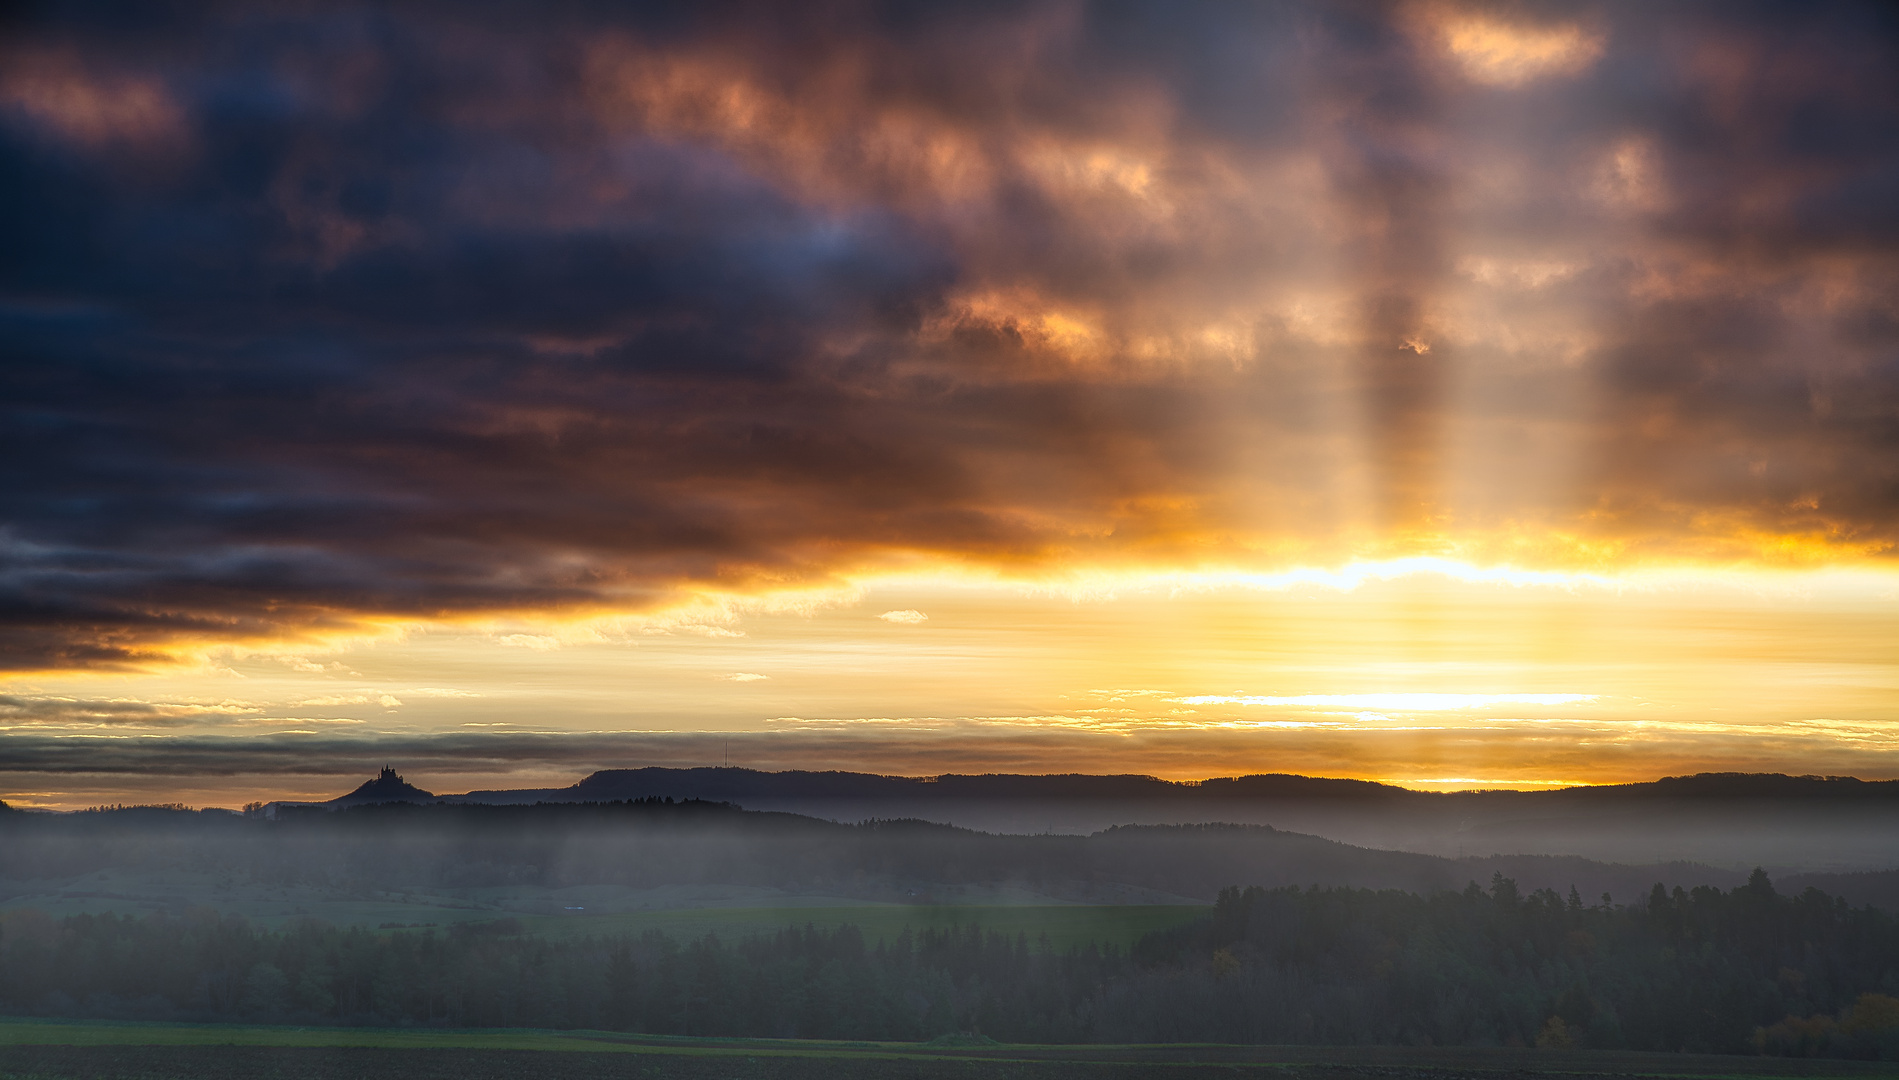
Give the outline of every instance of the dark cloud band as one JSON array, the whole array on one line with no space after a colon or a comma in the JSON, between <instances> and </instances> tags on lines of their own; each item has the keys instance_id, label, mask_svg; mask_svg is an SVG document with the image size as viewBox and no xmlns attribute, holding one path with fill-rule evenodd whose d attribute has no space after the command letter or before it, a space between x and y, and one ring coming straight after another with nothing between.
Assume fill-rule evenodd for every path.
<instances>
[{"instance_id":1,"label":"dark cloud band","mask_svg":"<svg viewBox=\"0 0 1899 1080\"><path fill-rule=\"evenodd\" d=\"M820 579L898 554L998 565L1229 564L1386 552L1420 536L1484 560L1883 558L1899 538L1899 216L1899 32L1880 4L1539 5L1004 5L975 11L869 4L816 8L558 6L530 21L487 7L43 6L10 28L0 68L0 666L27 669L138 666L183 643L323 636L375 619L640 609L706 586L743 589Z\"/></svg>"}]
</instances>

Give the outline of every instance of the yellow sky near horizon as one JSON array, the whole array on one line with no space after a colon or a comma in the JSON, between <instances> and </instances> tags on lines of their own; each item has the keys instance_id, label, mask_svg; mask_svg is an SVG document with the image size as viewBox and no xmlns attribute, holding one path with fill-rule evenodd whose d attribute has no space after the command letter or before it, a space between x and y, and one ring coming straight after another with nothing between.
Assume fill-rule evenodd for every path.
<instances>
[{"instance_id":1,"label":"yellow sky near horizon","mask_svg":"<svg viewBox=\"0 0 1899 1080\"><path fill-rule=\"evenodd\" d=\"M252 799L332 797L387 757L413 782L432 791L567 785L596 768L648 765L839 769L922 775L950 772L1135 772L1179 780L1272 771L1350 777L1428 788L1517 787L1626 782L1707 770L1898 776L1899 575L1879 571L1659 573L1618 578L1480 574L1454 566L1385 566L1305 580L1168 576L1035 588L991 582L887 578L824 597L656 620L423 629L323 650L247 654L229 649L204 663L138 674L38 676L12 680L0 732L46 756L48 772L9 778L0 799L60 809L123 800L235 805Z\"/></svg>"}]
</instances>

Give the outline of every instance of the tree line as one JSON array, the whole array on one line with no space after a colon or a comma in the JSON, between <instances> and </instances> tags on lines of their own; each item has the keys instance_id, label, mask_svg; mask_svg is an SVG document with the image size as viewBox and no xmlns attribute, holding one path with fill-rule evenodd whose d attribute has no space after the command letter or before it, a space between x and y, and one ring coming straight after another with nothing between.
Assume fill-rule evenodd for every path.
<instances>
[{"instance_id":1,"label":"tree line","mask_svg":"<svg viewBox=\"0 0 1899 1080\"><path fill-rule=\"evenodd\" d=\"M730 940L713 935L683 942L660 934L554 940L523 934L511 919L435 930L372 931L301 920L274 932L205 909L181 915L51 917L17 910L0 917L0 1008L16 1014L297 1023L595 1028L666 1034L917 1040L962 1030L1018 1042L1175 1042L1566 1046L1702 1052L1821 1054L1899 1059L1899 924L1879 909L1855 908L1815 890L1783 897L1761 872L1739 889L1654 890L1643 903L1616 905L1543 889L1522 896L1510 878L1433 896L1347 888L1227 889L1199 922L1146 936L1130 949L1091 947L1058 951L1046 942L969 927L868 940L857 928L796 928Z\"/></svg>"},{"instance_id":2,"label":"tree line","mask_svg":"<svg viewBox=\"0 0 1899 1080\"><path fill-rule=\"evenodd\" d=\"M1497 877L1490 888L1429 896L1357 890L1227 889L1208 920L1149 936L1134 950L1134 970L1117 990L1127 1001L1122 1017L1139 1008L1150 1036L1166 1040L1465 1045L1507 1044L1711 1052L1828 1053L1899 1060L1899 1014L1890 1025L1871 1022L1899 988L1899 924L1884 910L1856 908L1811 888L1798 896L1781 896L1759 869L1746 885L1731 890L1655 888L1638 904L1586 903L1573 887L1566 898L1547 888L1521 896L1513 880ZM1793 1017L1840 1016L1833 1042L1792 1043L1775 1029Z\"/></svg>"}]
</instances>

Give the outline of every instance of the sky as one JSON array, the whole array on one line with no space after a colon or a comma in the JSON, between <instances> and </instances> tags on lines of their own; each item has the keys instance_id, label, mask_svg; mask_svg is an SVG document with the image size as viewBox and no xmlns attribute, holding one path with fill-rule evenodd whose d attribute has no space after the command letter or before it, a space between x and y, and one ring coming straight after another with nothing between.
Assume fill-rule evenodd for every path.
<instances>
[{"instance_id":1,"label":"sky","mask_svg":"<svg viewBox=\"0 0 1899 1080\"><path fill-rule=\"evenodd\" d=\"M721 764L891 772L1125 772L1184 778L1289 771L1441 788L1623 782L1722 769L1899 777L1899 16L1880 3L556 3L24 4L0 31L0 797L25 806L330 796L387 762L432 791L567 784L600 767Z\"/></svg>"}]
</instances>

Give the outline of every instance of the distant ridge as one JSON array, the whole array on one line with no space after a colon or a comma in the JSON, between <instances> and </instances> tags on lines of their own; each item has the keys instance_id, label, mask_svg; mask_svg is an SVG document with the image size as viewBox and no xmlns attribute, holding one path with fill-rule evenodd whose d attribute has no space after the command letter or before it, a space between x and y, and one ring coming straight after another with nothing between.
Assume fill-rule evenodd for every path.
<instances>
[{"instance_id":1,"label":"distant ridge","mask_svg":"<svg viewBox=\"0 0 1899 1080\"><path fill-rule=\"evenodd\" d=\"M434 801L437 796L407 783L392 767L385 766L376 778L366 782L350 793L328 801L320 805L339 806L349 806L399 802L419 802Z\"/></svg>"},{"instance_id":2,"label":"distant ridge","mask_svg":"<svg viewBox=\"0 0 1899 1080\"><path fill-rule=\"evenodd\" d=\"M743 802L747 798L845 800L1059 800L1088 799L1205 802L1236 800L1334 800L1378 804L1522 803L1543 805L1620 802L1634 797L1707 801L1742 799L1899 800L1899 781L1867 781L1852 777L1793 776L1775 773L1705 773L1637 783L1538 790L1421 791L1378 782L1284 774L1260 774L1193 781L1172 781L1136 774L946 774L928 778L835 771L763 771L731 767L649 768L601 770L566 788L473 791L444 799L465 802L597 801L662 796Z\"/></svg>"},{"instance_id":3,"label":"distant ridge","mask_svg":"<svg viewBox=\"0 0 1899 1080\"><path fill-rule=\"evenodd\" d=\"M752 797L807 799L1098 799L1119 800L1165 798L1197 800L1238 797L1394 801L1416 795L1434 795L1370 781L1308 777L1294 774L1267 774L1196 781L1170 781L1138 774L949 774L915 777L849 772L793 770L774 772L728 767L664 768L599 770L567 788L473 791L444 799L471 802L596 801L658 796L736 800Z\"/></svg>"},{"instance_id":4,"label":"distant ridge","mask_svg":"<svg viewBox=\"0 0 1899 1080\"><path fill-rule=\"evenodd\" d=\"M1884 870L1899 866L1899 781L1760 773L1706 773L1641 783L1542 790L1419 791L1376 782L1282 774L1261 774L1181 782L1140 775L946 774L930 778L835 771L761 771L732 767L651 768L601 770L566 788L468 792L443 801L494 804L601 802L670 797L732 803L749 810L785 812L842 822L913 818L994 833L1087 835L1118 825L1179 825L1220 822L1269 826L1366 847L1456 857L1513 854L1573 855L1614 863L1655 865L1684 860L1742 869L1758 865L1818 872Z\"/></svg>"}]
</instances>

